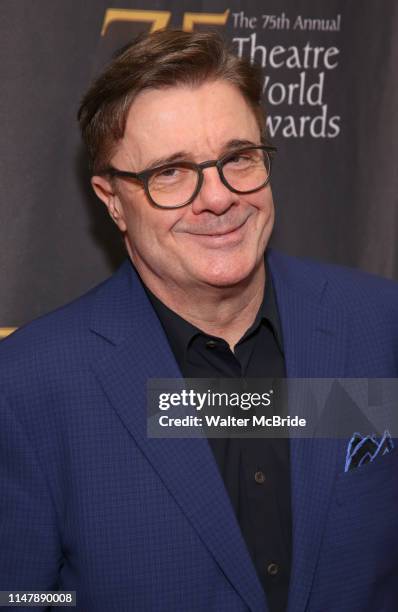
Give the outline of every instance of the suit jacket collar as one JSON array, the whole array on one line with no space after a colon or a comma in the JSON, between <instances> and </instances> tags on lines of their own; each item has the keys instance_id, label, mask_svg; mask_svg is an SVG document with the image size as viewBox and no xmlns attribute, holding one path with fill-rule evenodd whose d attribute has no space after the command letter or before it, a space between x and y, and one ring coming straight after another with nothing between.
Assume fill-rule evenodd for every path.
<instances>
[{"instance_id":1,"label":"suit jacket collar","mask_svg":"<svg viewBox=\"0 0 398 612\"><path fill-rule=\"evenodd\" d=\"M267 610L263 593L208 443L206 439L148 439L146 435L146 383L148 378L177 378L181 375L160 323L131 264L127 261L112 278L97 290L91 321L91 330L106 340L107 347L93 366L99 381L118 415L146 456L233 586L252 611ZM335 377L344 375L345 351L345 322L342 313L326 305L327 281L321 273L315 274L307 264L271 251L268 256L281 321L288 377ZM288 612L302 612L306 606L316 565L336 468L336 454L324 440L291 440L291 464L293 531L293 560Z\"/></svg>"}]
</instances>

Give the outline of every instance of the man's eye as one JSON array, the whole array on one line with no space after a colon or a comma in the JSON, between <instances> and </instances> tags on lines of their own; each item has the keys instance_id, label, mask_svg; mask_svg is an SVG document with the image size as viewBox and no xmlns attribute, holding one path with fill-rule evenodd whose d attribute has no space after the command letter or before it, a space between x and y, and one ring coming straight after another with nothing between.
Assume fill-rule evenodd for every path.
<instances>
[{"instance_id":1,"label":"man's eye","mask_svg":"<svg viewBox=\"0 0 398 612\"><path fill-rule=\"evenodd\" d=\"M163 189L173 187L184 184L188 181L192 181L195 177L195 173L191 170L187 168L177 166L175 167L172 166L161 169L152 175L149 181L149 187Z\"/></svg>"},{"instance_id":2,"label":"man's eye","mask_svg":"<svg viewBox=\"0 0 398 612\"><path fill-rule=\"evenodd\" d=\"M169 177L174 178L178 174L179 170L178 168L167 168L156 174L156 177Z\"/></svg>"},{"instance_id":3,"label":"man's eye","mask_svg":"<svg viewBox=\"0 0 398 612\"><path fill-rule=\"evenodd\" d=\"M241 167L242 166L246 166L252 163L253 161L253 157L254 156L249 153L237 153L232 155L225 160L224 165L237 166Z\"/></svg>"},{"instance_id":4,"label":"man's eye","mask_svg":"<svg viewBox=\"0 0 398 612\"><path fill-rule=\"evenodd\" d=\"M237 154L233 156L232 155L229 159L228 157L227 163L238 163L245 159L243 155L241 154Z\"/></svg>"}]
</instances>

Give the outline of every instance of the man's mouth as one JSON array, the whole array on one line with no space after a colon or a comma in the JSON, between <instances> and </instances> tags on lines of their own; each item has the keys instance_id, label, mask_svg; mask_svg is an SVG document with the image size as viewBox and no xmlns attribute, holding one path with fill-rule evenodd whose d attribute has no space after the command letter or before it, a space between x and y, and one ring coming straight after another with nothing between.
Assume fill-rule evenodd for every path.
<instances>
[{"instance_id":1,"label":"man's mouth","mask_svg":"<svg viewBox=\"0 0 398 612\"><path fill-rule=\"evenodd\" d=\"M238 224L231 225L212 229L200 228L200 231L196 228L188 230L185 235L189 237L199 246L212 249L227 248L237 247L242 241L246 234L246 227L248 219L252 215L249 215Z\"/></svg>"},{"instance_id":2,"label":"man's mouth","mask_svg":"<svg viewBox=\"0 0 398 612\"><path fill-rule=\"evenodd\" d=\"M197 236L212 237L218 237L227 236L236 232L243 227L246 223L250 215L247 215L244 219L237 223L232 226L228 226L215 228L188 228L187 233Z\"/></svg>"}]
</instances>

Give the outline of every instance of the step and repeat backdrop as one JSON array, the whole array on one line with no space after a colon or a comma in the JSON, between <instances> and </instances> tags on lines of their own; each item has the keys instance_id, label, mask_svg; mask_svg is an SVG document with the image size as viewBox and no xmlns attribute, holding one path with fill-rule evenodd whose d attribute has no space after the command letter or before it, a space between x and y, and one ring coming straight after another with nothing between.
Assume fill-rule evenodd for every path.
<instances>
[{"instance_id":1,"label":"step and repeat backdrop","mask_svg":"<svg viewBox=\"0 0 398 612\"><path fill-rule=\"evenodd\" d=\"M235 51L262 65L263 93L268 115L269 138L278 148L272 183L277 212L276 227L271 245L288 253L359 268L398 280L398 6L395 0L319 0L195 1L123 1L87 0L78 3L67 0L2 0L0 8L1 79L0 96L1 137L0 142L0 287L0 337L7 335L12 329L76 297L112 273L125 256L121 240L102 205L91 192L86 158L79 136L76 113L81 98L92 79L117 50L141 32L167 27L192 31L216 27L230 43Z\"/></svg>"}]
</instances>

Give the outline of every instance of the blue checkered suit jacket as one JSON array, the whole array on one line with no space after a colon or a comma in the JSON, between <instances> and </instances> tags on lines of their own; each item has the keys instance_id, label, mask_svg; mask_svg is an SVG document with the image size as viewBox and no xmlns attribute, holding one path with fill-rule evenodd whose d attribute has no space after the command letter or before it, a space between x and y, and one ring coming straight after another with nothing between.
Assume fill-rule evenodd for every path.
<instances>
[{"instance_id":1,"label":"blue checkered suit jacket","mask_svg":"<svg viewBox=\"0 0 398 612\"><path fill-rule=\"evenodd\" d=\"M202 612L267 612L267 603L206 439L148 439L146 435L146 379L181 375L159 322L129 261L110 279L72 303L31 323L0 344L0 590L77 590L77 610L84 612ZM396 612L398 605L398 448L363 467L344 473L346 443L337 440L291 440L293 536L293 561L288 610L292 612ZM282 323L288 377L397 377L398 368L398 291L395 283L342 268L301 261L270 251L269 262Z\"/></svg>"}]
</instances>

